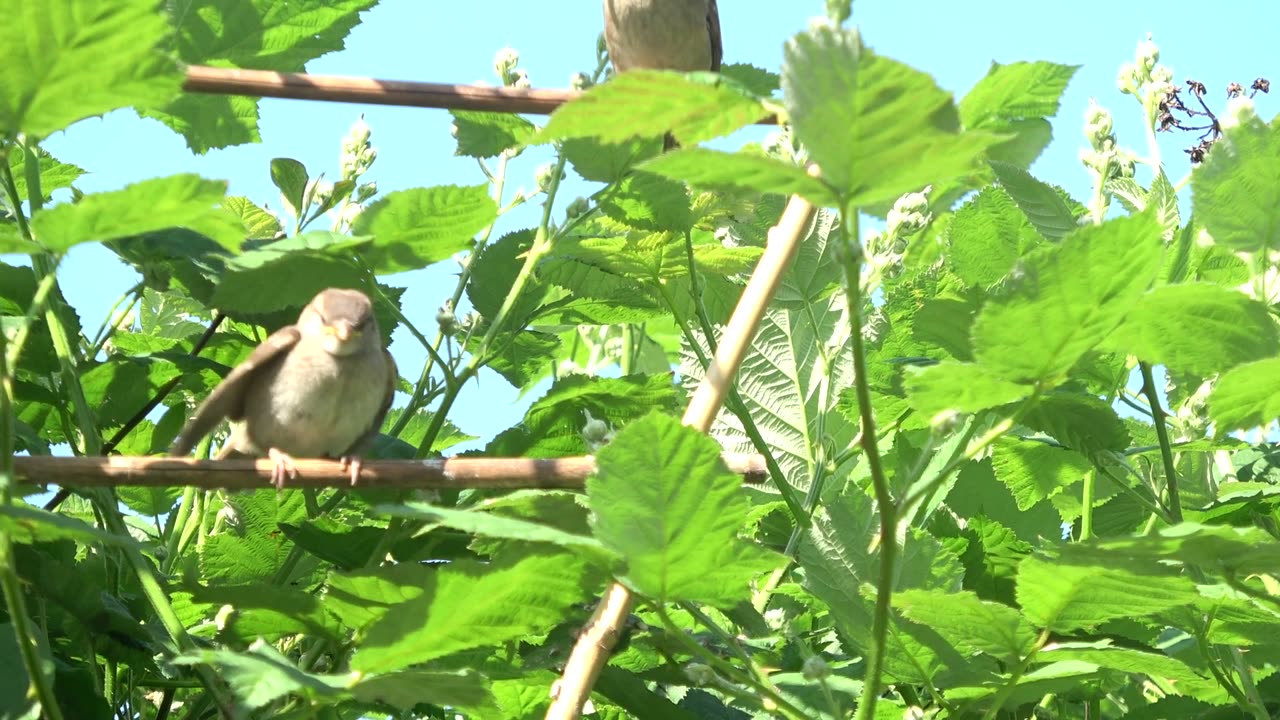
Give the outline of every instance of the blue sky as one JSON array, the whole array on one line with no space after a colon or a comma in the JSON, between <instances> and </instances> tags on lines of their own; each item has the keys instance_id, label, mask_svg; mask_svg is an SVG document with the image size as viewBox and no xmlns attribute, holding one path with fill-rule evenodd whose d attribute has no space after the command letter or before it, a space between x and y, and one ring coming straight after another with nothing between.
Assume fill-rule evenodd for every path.
<instances>
[{"instance_id":1,"label":"blue sky","mask_svg":"<svg viewBox=\"0 0 1280 720\"><path fill-rule=\"evenodd\" d=\"M1137 3L1085 1L1058 4L983 0L965 3L863 0L854 3L854 19L870 48L931 73L942 87L960 97L985 74L991 61L1045 60L1080 65L1055 123L1055 141L1032 171L1084 200L1089 182L1078 162L1083 114L1091 96L1114 112L1120 143L1146 153L1137 102L1115 90L1116 69L1132 57L1136 43L1151 31L1178 83L1192 76L1208 85L1215 109L1229 80L1247 85L1258 75L1278 80L1273 30L1263 3L1242 1ZM279 208L278 194L269 180L269 161L276 156L302 160L313 174L337 175L339 140L363 111L380 155L368 179L377 180L381 193L418 186L483 182L473 160L454 157L446 111L265 99L261 104L262 143L192 156L180 138L156 122L119 112L78 124L48 140L45 147L57 157L91 171L77 183L86 192L113 189L138 180L186 171L230 181L231 192ZM491 58L505 44L517 49L535 87L566 87L574 71L591 71L601 19L600 0L557 0L543 3L487 0L457 3L440 0L382 0L349 36L345 49L309 64L308 72L425 81L495 84ZM777 71L786 39L823 11L823 0L719 0L726 62L744 62ZM102 248L83 246L72 251L62 267L63 288L87 327L96 328L107 308L138 279ZM495 375L487 375L467 390L450 416L465 431L487 438L518 420L531 396L514 405L515 392ZM441 267L387 278L390 284L408 287L405 312L424 330L433 328L436 308L453 289L455 267ZM417 378L424 357L411 338L398 334L392 347L405 377ZM1175 182L1190 169L1181 149L1192 142L1184 136L1163 136L1163 155ZM546 153L527 152L511 165L508 188L533 186L533 172ZM531 211L503 218L499 234L534 224ZM731 148L763 131L752 131L716 144ZM1265 118L1275 115L1275 102L1262 98L1258 113ZM572 182L564 192L582 195L586 185Z\"/></svg>"}]
</instances>

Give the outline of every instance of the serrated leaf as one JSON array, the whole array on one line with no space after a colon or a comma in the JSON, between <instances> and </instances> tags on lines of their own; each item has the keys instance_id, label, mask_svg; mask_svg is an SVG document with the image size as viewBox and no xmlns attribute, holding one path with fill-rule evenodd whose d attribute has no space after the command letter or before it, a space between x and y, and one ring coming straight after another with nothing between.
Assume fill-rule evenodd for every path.
<instances>
[{"instance_id":1,"label":"serrated leaf","mask_svg":"<svg viewBox=\"0 0 1280 720\"><path fill-rule=\"evenodd\" d=\"M292 0L283 3L272 0L215 0L199 3L173 16L177 54L184 64L247 68L285 72L303 72L308 61L343 48L346 35L360 22L360 13L374 6L377 0ZM182 135L193 152L203 154L210 149L260 141L257 98L188 93L162 109L147 113Z\"/></svg>"},{"instance_id":2,"label":"serrated leaf","mask_svg":"<svg viewBox=\"0 0 1280 720\"><path fill-rule=\"evenodd\" d=\"M389 516L413 519L430 526L440 526L452 528L476 536L546 543L586 555L587 559L599 562L606 562L611 559L611 554L600 541L592 537L570 533L548 525L476 509L462 510L420 503L409 502L402 505L381 505L376 509Z\"/></svg>"},{"instance_id":3,"label":"serrated leaf","mask_svg":"<svg viewBox=\"0 0 1280 720\"><path fill-rule=\"evenodd\" d=\"M606 191L599 200L599 207L606 216L629 227L642 230L683 232L691 229L693 221L688 190L682 184L668 178L646 172L637 172L629 174Z\"/></svg>"},{"instance_id":4,"label":"serrated leaf","mask_svg":"<svg viewBox=\"0 0 1280 720\"><path fill-rule=\"evenodd\" d=\"M944 239L948 244L946 259L951 270L962 280L974 287L985 288L995 284L1011 270L1019 259L1044 242L1006 192L999 187L991 186L984 189L958 210L944 234Z\"/></svg>"},{"instance_id":5,"label":"serrated leaf","mask_svg":"<svg viewBox=\"0 0 1280 720\"><path fill-rule=\"evenodd\" d=\"M841 194L850 206L868 206L891 201L904 193L918 191L932 183L967 176L978 170L983 152L1002 138L980 132L961 133L959 119L949 94L940 89L930 76L897 62L866 51L857 32L823 24L792 37L786 45L782 84L787 106L797 137L807 146L814 161L822 168L824 181Z\"/></svg>"},{"instance_id":6,"label":"serrated leaf","mask_svg":"<svg viewBox=\"0 0 1280 720\"><path fill-rule=\"evenodd\" d=\"M36 153L39 159L40 186L46 202L54 191L69 187L86 172L76 165L65 163L55 158L42 148L36 147ZM27 153L15 149L7 156L15 187L20 200L27 201L27 187L25 174ZM13 228L16 232L16 225L0 225L0 228ZM0 236L4 231L0 229Z\"/></svg>"},{"instance_id":7,"label":"serrated leaf","mask_svg":"<svg viewBox=\"0 0 1280 720\"><path fill-rule=\"evenodd\" d=\"M1045 62L1018 62L1005 65L993 62L986 76L977 82L959 103L959 114L965 128L1010 134L1014 137L992 148L990 152L991 159L1007 162L1018 168L1028 168L1052 140L1052 128L1047 119L1057 114L1062 96L1069 82L1079 67Z\"/></svg>"},{"instance_id":8,"label":"serrated leaf","mask_svg":"<svg viewBox=\"0 0 1280 720\"><path fill-rule=\"evenodd\" d=\"M248 709L258 709L290 694L297 693L310 697L338 696L350 681L346 674L319 676L303 671L273 646L258 640L244 652L216 649L191 650L170 660L177 665L205 664L217 668L221 678L227 682L238 702Z\"/></svg>"},{"instance_id":9,"label":"serrated leaf","mask_svg":"<svg viewBox=\"0 0 1280 720\"><path fill-rule=\"evenodd\" d=\"M1024 511L1081 479L1093 467L1087 458L1073 451L1034 441L1005 440L996 444L992 453L992 464L996 477L1010 489L1020 511Z\"/></svg>"},{"instance_id":10,"label":"serrated leaf","mask_svg":"<svg viewBox=\"0 0 1280 720\"><path fill-rule=\"evenodd\" d=\"M128 549L141 547L132 537L108 532L65 514L45 511L33 506L0 504L0 530L10 535L14 543L25 544L50 543L60 540L72 540L88 545L100 544Z\"/></svg>"},{"instance_id":11,"label":"serrated leaf","mask_svg":"<svg viewBox=\"0 0 1280 720\"><path fill-rule=\"evenodd\" d=\"M1280 358L1271 358L1241 365L1223 374L1209 395L1209 406L1210 414L1216 424L1216 434L1221 435L1233 430L1242 430L1265 426L1280 417Z\"/></svg>"},{"instance_id":12,"label":"serrated leaf","mask_svg":"<svg viewBox=\"0 0 1280 720\"><path fill-rule=\"evenodd\" d=\"M625 427L597 455L597 473L587 481L587 497L592 510L594 536L622 557L626 569L619 579L631 587L664 603L685 600L730 606L749 595L748 584L754 576L777 562L775 554L737 539L737 532L746 519L747 503L741 491L741 479L725 468L718 443L663 414L654 413Z\"/></svg>"},{"instance_id":13,"label":"serrated leaf","mask_svg":"<svg viewBox=\"0 0 1280 720\"><path fill-rule=\"evenodd\" d=\"M1119 326L1132 305L1151 284L1160 268L1162 247L1154 218L1146 214L1113 220L1078 230L1057 246L1043 249L1027 257L1015 273L1014 293L988 302L975 321L972 333L976 360L994 374L1018 382L1043 382L1061 378L1088 352L1109 336Z\"/></svg>"},{"instance_id":14,"label":"serrated leaf","mask_svg":"<svg viewBox=\"0 0 1280 720\"><path fill-rule=\"evenodd\" d=\"M1140 573L1121 565L1069 564L1060 559L1053 561L1033 556L1021 561L1017 578L1017 598L1027 619L1038 627L1063 633L1089 629L1116 618L1142 619L1171 608L1193 603L1199 595L1190 579L1159 570L1153 562L1149 572Z\"/></svg>"},{"instance_id":15,"label":"serrated leaf","mask_svg":"<svg viewBox=\"0 0 1280 720\"><path fill-rule=\"evenodd\" d=\"M1126 427L1112 406L1098 397L1090 395L1058 392L1041 397L1036 404L1025 413L1023 421L1027 426L1045 433L1072 449L1092 458L1107 451L1116 452L1122 451L1128 447L1130 438Z\"/></svg>"},{"instance_id":16,"label":"serrated leaf","mask_svg":"<svg viewBox=\"0 0 1280 720\"><path fill-rule=\"evenodd\" d=\"M228 196L223 203L224 208L239 218L245 229L245 238L253 240L268 240L276 237L282 230L279 220L273 215L243 196Z\"/></svg>"},{"instance_id":17,"label":"serrated leaf","mask_svg":"<svg viewBox=\"0 0 1280 720\"><path fill-rule=\"evenodd\" d=\"M567 606L582 600L583 563L569 554L531 555L514 561L502 558L487 564L459 560L422 574L426 584L418 590L421 594L392 606L367 629L364 642L351 659L352 668L365 673L389 672L471 648L501 643L548 630L560 621Z\"/></svg>"},{"instance_id":18,"label":"serrated leaf","mask_svg":"<svg viewBox=\"0 0 1280 720\"><path fill-rule=\"evenodd\" d=\"M534 141L541 142L570 138L595 137L606 143L619 143L635 137L660 137L669 130L681 144L691 145L731 133L763 117L766 113L758 101L726 86L696 81L678 73L652 70L630 70L594 87L557 109Z\"/></svg>"},{"instance_id":19,"label":"serrated leaf","mask_svg":"<svg viewBox=\"0 0 1280 720\"><path fill-rule=\"evenodd\" d=\"M1017 611L1007 606L979 599L975 594L966 591L957 593L928 590L914 589L897 593L893 599L894 606L913 622L929 626L958 647L972 651L985 652L1007 663L1016 662L1028 654L1035 642L1035 630Z\"/></svg>"},{"instance_id":20,"label":"serrated leaf","mask_svg":"<svg viewBox=\"0 0 1280 720\"><path fill-rule=\"evenodd\" d=\"M837 203L836 195L819 179L811 176L802 168L763 156L724 152L702 148L687 148L665 153L639 166L647 171L686 182L694 186L711 189L738 188L748 189L763 193L799 194L818 206L834 207Z\"/></svg>"},{"instance_id":21,"label":"serrated leaf","mask_svg":"<svg viewBox=\"0 0 1280 720\"><path fill-rule=\"evenodd\" d=\"M1256 573L1273 573L1280 564L1280 542L1264 530L1254 527L1235 527L1185 522L1174 526L1162 528L1155 533L1143 536L1099 540L1089 543L1072 546L1070 553L1073 561L1103 564L1115 560L1134 561L1154 564L1176 561L1208 570L1241 577Z\"/></svg>"},{"instance_id":22,"label":"serrated leaf","mask_svg":"<svg viewBox=\"0 0 1280 720\"><path fill-rule=\"evenodd\" d=\"M911 405L926 418L931 418L943 411L952 410L962 413L972 413L1017 401L1030 395L1032 388L995 377L978 364L947 362L933 366L906 375L905 385Z\"/></svg>"},{"instance_id":23,"label":"serrated leaf","mask_svg":"<svg viewBox=\"0 0 1280 720\"><path fill-rule=\"evenodd\" d=\"M1071 210L1053 187L1033 177L1025 170L1003 162L991 161L989 164L1001 186L1041 235L1050 240L1060 240L1079 228Z\"/></svg>"},{"instance_id":24,"label":"serrated leaf","mask_svg":"<svg viewBox=\"0 0 1280 720\"><path fill-rule=\"evenodd\" d=\"M494 157L509 149L521 146L537 132L536 126L518 115L506 113L455 110L450 112L454 120L454 135L457 141L455 155L479 158Z\"/></svg>"},{"instance_id":25,"label":"serrated leaf","mask_svg":"<svg viewBox=\"0 0 1280 720\"><path fill-rule=\"evenodd\" d=\"M2 0L0 8L0 72L0 136L21 132L40 139L83 119L129 106L148 107L165 103L177 94L183 76L174 62L159 49L167 40L168 25L155 0L105 0L88 4L77 0L50 0L34 3L18 0Z\"/></svg>"},{"instance_id":26,"label":"serrated leaf","mask_svg":"<svg viewBox=\"0 0 1280 720\"><path fill-rule=\"evenodd\" d=\"M1224 371L1240 364L1280 354L1280 330L1264 305L1237 291L1209 284L1184 284L1156 288L1139 299L1108 345L1149 362L1164 365L1174 372L1186 372L1204 376Z\"/></svg>"},{"instance_id":27,"label":"serrated leaf","mask_svg":"<svg viewBox=\"0 0 1280 720\"><path fill-rule=\"evenodd\" d=\"M374 236L373 245L363 256L378 274L388 274L426 267L470 247L474 235L492 223L497 217L497 207L484 185L462 187L448 185L399 191L390 194L369 206L357 219L352 229L354 234Z\"/></svg>"},{"instance_id":28,"label":"serrated leaf","mask_svg":"<svg viewBox=\"0 0 1280 720\"><path fill-rule=\"evenodd\" d=\"M769 97L780 88L780 76L773 72L745 63L730 63L721 65L719 73L725 79L736 84L759 97Z\"/></svg>"},{"instance_id":29,"label":"serrated leaf","mask_svg":"<svg viewBox=\"0 0 1280 720\"><path fill-rule=\"evenodd\" d=\"M228 250L236 250L244 238L243 229L234 217L220 207L228 185L223 181L206 180L190 173L132 183L120 190L97 193L85 196L78 204L62 203L37 214L32 221L33 232L39 244L59 254L80 243L120 239L175 227L184 228L203 234Z\"/></svg>"},{"instance_id":30,"label":"serrated leaf","mask_svg":"<svg viewBox=\"0 0 1280 720\"><path fill-rule=\"evenodd\" d=\"M1217 244L1233 251L1248 252L1269 252L1280 249L1280 122L1269 126L1253 115L1245 121L1227 130L1214 145L1201 165L1192 175L1192 196L1197 218L1211 234Z\"/></svg>"}]
</instances>

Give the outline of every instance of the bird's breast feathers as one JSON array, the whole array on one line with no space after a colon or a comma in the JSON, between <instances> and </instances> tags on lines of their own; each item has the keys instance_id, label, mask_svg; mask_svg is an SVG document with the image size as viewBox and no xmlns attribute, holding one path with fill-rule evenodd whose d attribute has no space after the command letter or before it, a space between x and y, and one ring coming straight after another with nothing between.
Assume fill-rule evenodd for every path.
<instances>
[{"instance_id":1,"label":"bird's breast feathers","mask_svg":"<svg viewBox=\"0 0 1280 720\"><path fill-rule=\"evenodd\" d=\"M261 377L261 391L250 393L250 404L261 406L250 408L246 416L255 420L244 429L252 444L261 450L274 447L297 457L337 457L347 452L367 431L380 410L387 384L387 366L380 348L375 352L364 352L342 358L325 352L291 352L284 356L279 364Z\"/></svg>"}]
</instances>

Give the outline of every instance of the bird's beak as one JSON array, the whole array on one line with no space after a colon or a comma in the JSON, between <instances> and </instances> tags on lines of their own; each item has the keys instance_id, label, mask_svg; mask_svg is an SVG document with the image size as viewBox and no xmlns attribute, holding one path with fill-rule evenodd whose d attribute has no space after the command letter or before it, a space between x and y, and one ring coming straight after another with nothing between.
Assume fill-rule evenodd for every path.
<instances>
[{"instance_id":1,"label":"bird's beak","mask_svg":"<svg viewBox=\"0 0 1280 720\"><path fill-rule=\"evenodd\" d=\"M348 341L354 333L354 329L350 323L340 321L330 328L331 332L339 341L344 343Z\"/></svg>"}]
</instances>

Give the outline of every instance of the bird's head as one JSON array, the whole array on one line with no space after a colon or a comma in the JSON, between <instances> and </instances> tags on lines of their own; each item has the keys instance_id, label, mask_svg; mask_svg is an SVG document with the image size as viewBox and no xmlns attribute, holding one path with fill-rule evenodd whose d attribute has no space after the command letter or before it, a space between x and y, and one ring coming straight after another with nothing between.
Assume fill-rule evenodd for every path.
<instances>
[{"instance_id":1,"label":"bird's head","mask_svg":"<svg viewBox=\"0 0 1280 720\"><path fill-rule=\"evenodd\" d=\"M381 343L380 333L370 299L362 292L348 289L330 288L319 293L303 311L299 319L298 326L304 337L319 341L324 350L333 356L347 356L371 348L378 348Z\"/></svg>"}]
</instances>

